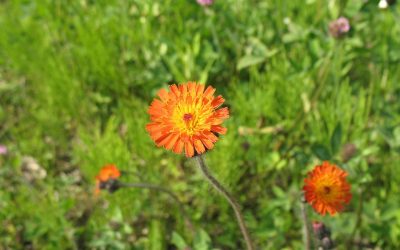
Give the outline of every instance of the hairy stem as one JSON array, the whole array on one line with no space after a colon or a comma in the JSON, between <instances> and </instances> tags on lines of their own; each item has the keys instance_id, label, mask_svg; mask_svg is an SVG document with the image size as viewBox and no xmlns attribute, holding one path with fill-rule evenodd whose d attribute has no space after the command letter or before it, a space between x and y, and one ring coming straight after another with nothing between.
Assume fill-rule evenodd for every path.
<instances>
[{"instance_id":1,"label":"hairy stem","mask_svg":"<svg viewBox=\"0 0 400 250\"><path fill-rule=\"evenodd\" d=\"M301 216L303 223L303 233L304 249L307 250L311 250L312 245L311 241L312 237L313 237L310 229L310 225L307 213L306 202L304 197L303 194L300 201L301 205Z\"/></svg>"},{"instance_id":2,"label":"hairy stem","mask_svg":"<svg viewBox=\"0 0 400 250\"><path fill-rule=\"evenodd\" d=\"M206 165L206 164L202 155L199 155L195 157L197 161L200 170L210 184L227 200L233 209L242 234L243 236L248 250L253 250L254 248L251 239L240 210L240 206L239 205L235 199L217 180L210 172Z\"/></svg>"},{"instance_id":3,"label":"hairy stem","mask_svg":"<svg viewBox=\"0 0 400 250\"><path fill-rule=\"evenodd\" d=\"M356 241L356 234L358 229L361 228L362 220L363 201L363 191L361 187L359 190L358 205L357 203L356 214L356 222L349 239L349 244L352 244L353 241Z\"/></svg>"},{"instance_id":4,"label":"hairy stem","mask_svg":"<svg viewBox=\"0 0 400 250\"><path fill-rule=\"evenodd\" d=\"M121 187L140 188L142 188L154 190L165 193L166 194L170 196L176 203L177 204L180 211L185 220L187 225L192 232L194 228L190 220L185 211L184 207L182 203L174 193L168 189L154 184L146 183L119 183L120 188Z\"/></svg>"}]
</instances>

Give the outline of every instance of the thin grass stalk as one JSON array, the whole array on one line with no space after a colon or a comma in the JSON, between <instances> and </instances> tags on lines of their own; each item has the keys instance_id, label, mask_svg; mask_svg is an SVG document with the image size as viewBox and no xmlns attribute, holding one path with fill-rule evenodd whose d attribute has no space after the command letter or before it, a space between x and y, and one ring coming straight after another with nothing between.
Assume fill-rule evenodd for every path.
<instances>
[{"instance_id":1,"label":"thin grass stalk","mask_svg":"<svg viewBox=\"0 0 400 250\"><path fill-rule=\"evenodd\" d=\"M303 233L304 249L307 250L311 250L311 235L310 224L308 218L306 204L304 196L302 195L300 202L301 204L301 217L303 224Z\"/></svg>"}]
</instances>

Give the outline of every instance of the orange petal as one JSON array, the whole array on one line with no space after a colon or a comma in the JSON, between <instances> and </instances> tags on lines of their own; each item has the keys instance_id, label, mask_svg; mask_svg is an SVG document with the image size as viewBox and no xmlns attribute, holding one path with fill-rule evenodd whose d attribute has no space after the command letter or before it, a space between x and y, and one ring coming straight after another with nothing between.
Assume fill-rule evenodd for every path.
<instances>
[{"instance_id":1,"label":"orange petal","mask_svg":"<svg viewBox=\"0 0 400 250\"><path fill-rule=\"evenodd\" d=\"M223 123L223 120L218 118L212 117L208 119L207 118L207 123L211 125L219 125Z\"/></svg>"},{"instance_id":2,"label":"orange petal","mask_svg":"<svg viewBox=\"0 0 400 250\"><path fill-rule=\"evenodd\" d=\"M219 125L214 125L212 126L211 127L211 131L216 132L220 134L225 134L227 130L227 129Z\"/></svg>"},{"instance_id":3,"label":"orange petal","mask_svg":"<svg viewBox=\"0 0 400 250\"><path fill-rule=\"evenodd\" d=\"M206 146L207 149L212 149L214 147L214 143L210 140L206 138L201 138L202 143Z\"/></svg>"},{"instance_id":4,"label":"orange petal","mask_svg":"<svg viewBox=\"0 0 400 250\"><path fill-rule=\"evenodd\" d=\"M224 101L224 98L220 95L215 98L213 100L211 104L214 108L215 108L219 107L223 102L224 104L225 99Z\"/></svg>"},{"instance_id":5,"label":"orange petal","mask_svg":"<svg viewBox=\"0 0 400 250\"><path fill-rule=\"evenodd\" d=\"M178 88L175 84L171 85L170 86L170 91L175 94L176 97L179 97L180 96L180 92Z\"/></svg>"},{"instance_id":6,"label":"orange petal","mask_svg":"<svg viewBox=\"0 0 400 250\"><path fill-rule=\"evenodd\" d=\"M151 104L150 107L150 108L155 109L159 109L164 107L164 103L162 102L158 99L154 99Z\"/></svg>"},{"instance_id":7,"label":"orange petal","mask_svg":"<svg viewBox=\"0 0 400 250\"><path fill-rule=\"evenodd\" d=\"M178 154L180 154L182 151L184 146L184 142L181 140L179 138L174 146L173 151Z\"/></svg>"},{"instance_id":8,"label":"orange petal","mask_svg":"<svg viewBox=\"0 0 400 250\"><path fill-rule=\"evenodd\" d=\"M193 143L189 141L188 140L185 144L185 152L187 157L192 157L194 154L194 150Z\"/></svg>"},{"instance_id":9,"label":"orange petal","mask_svg":"<svg viewBox=\"0 0 400 250\"><path fill-rule=\"evenodd\" d=\"M158 146L162 146L166 147L166 146L170 141L171 140L172 140L175 134L168 133L167 135L169 136L166 137L161 141L160 142L158 145Z\"/></svg>"},{"instance_id":10,"label":"orange petal","mask_svg":"<svg viewBox=\"0 0 400 250\"><path fill-rule=\"evenodd\" d=\"M229 109L226 107L219 109L215 111L214 115L219 118L222 119L230 118L229 117Z\"/></svg>"},{"instance_id":11,"label":"orange petal","mask_svg":"<svg viewBox=\"0 0 400 250\"><path fill-rule=\"evenodd\" d=\"M196 139L195 141L194 139L194 145L197 152L197 153L201 154L201 153L205 152L205 148L201 140L200 139Z\"/></svg>"},{"instance_id":12,"label":"orange petal","mask_svg":"<svg viewBox=\"0 0 400 250\"><path fill-rule=\"evenodd\" d=\"M168 100L168 92L164 89L163 88L159 90L157 94L161 99L165 104Z\"/></svg>"},{"instance_id":13,"label":"orange petal","mask_svg":"<svg viewBox=\"0 0 400 250\"><path fill-rule=\"evenodd\" d=\"M159 147L163 146L166 142L166 139L171 135L169 134L163 134L165 135L161 135L158 139L155 140L156 145Z\"/></svg>"},{"instance_id":14,"label":"orange petal","mask_svg":"<svg viewBox=\"0 0 400 250\"><path fill-rule=\"evenodd\" d=\"M177 133L173 134L172 134L171 138L169 140L165 145L165 148L169 150L172 149L172 148L175 144L179 137L179 134Z\"/></svg>"},{"instance_id":15,"label":"orange petal","mask_svg":"<svg viewBox=\"0 0 400 250\"><path fill-rule=\"evenodd\" d=\"M155 142L164 135L163 133L156 131L155 133L154 131L150 133L150 135L151 139Z\"/></svg>"},{"instance_id":16,"label":"orange petal","mask_svg":"<svg viewBox=\"0 0 400 250\"><path fill-rule=\"evenodd\" d=\"M195 97L196 95L196 84L192 82L190 82L186 85L188 85L188 89L190 96Z\"/></svg>"},{"instance_id":17,"label":"orange petal","mask_svg":"<svg viewBox=\"0 0 400 250\"><path fill-rule=\"evenodd\" d=\"M160 100L156 99L152 102L152 103L148 110L149 115L162 116L164 112L164 105Z\"/></svg>"},{"instance_id":18,"label":"orange petal","mask_svg":"<svg viewBox=\"0 0 400 250\"><path fill-rule=\"evenodd\" d=\"M218 138L215 134L208 131L207 131L203 133L204 136L211 141L215 143L217 140L218 142Z\"/></svg>"},{"instance_id":19,"label":"orange petal","mask_svg":"<svg viewBox=\"0 0 400 250\"><path fill-rule=\"evenodd\" d=\"M204 93L204 97L209 98L211 98L215 91L215 89L213 87L209 86L208 86Z\"/></svg>"},{"instance_id":20,"label":"orange petal","mask_svg":"<svg viewBox=\"0 0 400 250\"><path fill-rule=\"evenodd\" d=\"M151 123L146 125L146 130L150 133L160 131L164 128L162 126L156 123Z\"/></svg>"},{"instance_id":21,"label":"orange petal","mask_svg":"<svg viewBox=\"0 0 400 250\"><path fill-rule=\"evenodd\" d=\"M197 84L197 94L196 92L197 96L201 96L199 95L203 94L205 86L202 84Z\"/></svg>"},{"instance_id":22,"label":"orange petal","mask_svg":"<svg viewBox=\"0 0 400 250\"><path fill-rule=\"evenodd\" d=\"M184 98L186 98L187 94L187 85L183 84L182 84L178 87L179 89L181 94L180 96Z\"/></svg>"}]
</instances>

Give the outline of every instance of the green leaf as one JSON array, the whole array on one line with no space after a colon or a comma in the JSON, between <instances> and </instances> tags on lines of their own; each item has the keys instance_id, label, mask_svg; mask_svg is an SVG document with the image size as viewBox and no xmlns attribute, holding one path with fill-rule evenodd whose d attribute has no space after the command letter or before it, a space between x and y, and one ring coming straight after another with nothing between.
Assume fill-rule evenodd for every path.
<instances>
[{"instance_id":1,"label":"green leaf","mask_svg":"<svg viewBox=\"0 0 400 250\"><path fill-rule=\"evenodd\" d=\"M312 146L311 149L314 154L315 155L321 160L329 160L331 157L331 155L329 151L324 145L320 144L317 143Z\"/></svg>"},{"instance_id":2,"label":"green leaf","mask_svg":"<svg viewBox=\"0 0 400 250\"><path fill-rule=\"evenodd\" d=\"M247 55L243 57L238 61L237 68L237 70L240 70L244 68L259 64L265 61L266 59L265 57L255 56L249 55Z\"/></svg>"},{"instance_id":3,"label":"green leaf","mask_svg":"<svg viewBox=\"0 0 400 250\"><path fill-rule=\"evenodd\" d=\"M200 52L201 44L201 38L200 33L196 33L195 37L194 35L193 44L193 53L196 57Z\"/></svg>"},{"instance_id":4,"label":"green leaf","mask_svg":"<svg viewBox=\"0 0 400 250\"><path fill-rule=\"evenodd\" d=\"M194 249L197 250L208 250L212 247L210 246L211 240L209 236L204 230L200 230L196 235L194 241Z\"/></svg>"},{"instance_id":5,"label":"green leaf","mask_svg":"<svg viewBox=\"0 0 400 250\"><path fill-rule=\"evenodd\" d=\"M337 153L339 149L341 144L342 134L342 128L341 123L337 123L337 124L331 136L331 151L334 155L335 154Z\"/></svg>"},{"instance_id":6,"label":"green leaf","mask_svg":"<svg viewBox=\"0 0 400 250\"><path fill-rule=\"evenodd\" d=\"M165 249L166 244L165 231L165 222L161 220L157 219L153 219L150 223L149 234L148 239L149 237L149 244L148 249L150 250Z\"/></svg>"},{"instance_id":7,"label":"green leaf","mask_svg":"<svg viewBox=\"0 0 400 250\"><path fill-rule=\"evenodd\" d=\"M350 17L355 15L360 12L361 8L364 6L365 2L363 1L350 1L346 2L348 3L345 9L345 16L349 16Z\"/></svg>"},{"instance_id":8,"label":"green leaf","mask_svg":"<svg viewBox=\"0 0 400 250\"><path fill-rule=\"evenodd\" d=\"M188 247L188 245L182 236L174 231L172 234L172 238L171 242L179 249L184 249Z\"/></svg>"},{"instance_id":9,"label":"green leaf","mask_svg":"<svg viewBox=\"0 0 400 250\"><path fill-rule=\"evenodd\" d=\"M328 3L328 8L331 19L335 19L339 17L339 7L335 0L330 0Z\"/></svg>"},{"instance_id":10,"label":"green leaf","mask_svg":"<svg viewBox=\"0 0 400 250\"><path fill-rule=\"evenodd\" d=\"M277 198L282 198L287 197L287 193L285 192L280 188L276 186L273 186L272 189L273 192Z\"/></svg>"}]
</instances>

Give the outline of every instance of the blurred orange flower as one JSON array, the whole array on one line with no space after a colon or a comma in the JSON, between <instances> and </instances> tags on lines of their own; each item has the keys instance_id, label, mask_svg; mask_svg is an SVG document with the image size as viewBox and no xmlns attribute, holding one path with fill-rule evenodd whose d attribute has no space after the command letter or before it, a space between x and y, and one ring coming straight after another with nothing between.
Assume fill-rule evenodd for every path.
<instances>
[{"instance_id":1,"label":"blurred orange flower","mask_svg":"<svg viewBox=\"0 0 400 250\"><path fill-rule=\"evenodd\" d=\"M119 170L116 166L112 164L108 164L103 167L95 178L96 180L96 185L95 194L97 194L101 191L100 190L106 188L102 186L108 186L105 184L111 180L117 180L121 175L120 171Z\"/></svg>"},{"instance_id":2,"label":"blurred orange flower","mask_svg":"<svg viewBox=\"0 0 400 250\"><path fill-rule=\"evenodd\" d=\"M151 104L148 111L150 115L151 122L147 124L146 129L158 147L162 146L180 155L184 148L187 157L191 157L197 154L201 154L208 150L213 148L214 144L218 139L217 134L225 134L227 129L221 126L224 120L230 117L228 108L219 108L225 101L221 95L214 97L215 89L210 86L205 89L205 85L192 82L178 85L169 85L169 91L162 89L157 93L160 99L155 98Z\"/></svg>"},{"instance_id":3,"label":"blurred orange flower","mask_svg":"<svg viewBox=\"0 0 400 250\"><path fill-rule=\"evenodd\" d=\"M305 193L305 199L314 209L314 210L324 216L328 212L331 216L343 210L344 204L348 204L350 201L352 196L350 192L350 184L346 180L347 172L346 172L335 165L326 161L321 164L323 165L318 165L309 173L307 178L304 181L304 185L303 189Z\"/></svg>"}]
</instances>

